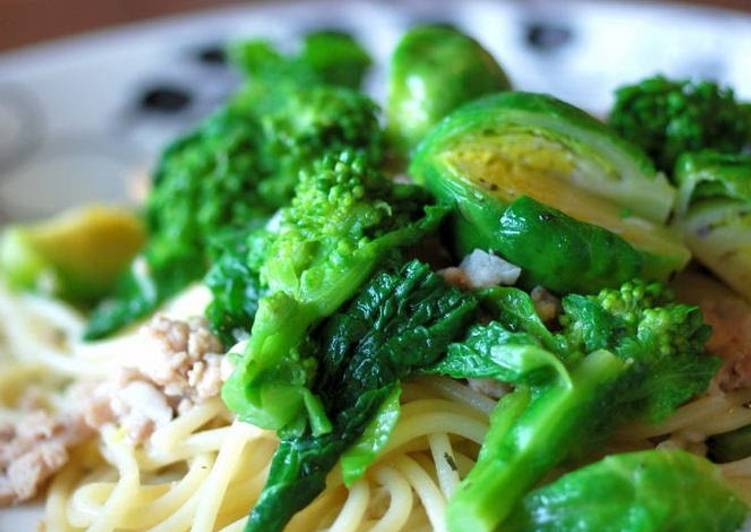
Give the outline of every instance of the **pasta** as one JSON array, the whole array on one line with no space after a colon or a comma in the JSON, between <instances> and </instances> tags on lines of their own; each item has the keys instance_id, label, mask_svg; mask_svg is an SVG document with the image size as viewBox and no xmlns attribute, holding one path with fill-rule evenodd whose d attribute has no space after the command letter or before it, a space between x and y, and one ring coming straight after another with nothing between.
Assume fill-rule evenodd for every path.
<instances>
[{"instance_id":1,"label":"pasta","mask_svg":"<svg viewBox=\"0 0 751 532\"><path fill-rule=\"evenodd\" d=\"M617 93L611 127L551 95L512 90L503 70L480 44L450 26L423 26L407 31L393 54L384 129L377 104L358 89L371 59L349 34L325 31L308 34L299 53L285 55L263 40L238 43L230 55L247 75L245 86L210 117L162 152L142 215L115 207L87 206L44 222L7 227L0 239L0 506L27 502L47 490L44 529L64 531L374 531L617 530L624 532L695 529L737 530L751 514L751 310L739 297L709 286L676 297L668 283L695 258L742 293L751 254L717 230L725 224L742 234L749 196L738 184L751 173L751 159L743 155L642 152L619 135L661 139L677 108L684 150L700 148L704 129L715 131L713 105L736 131L720 145L738 151L751 135L731 92L716 85L654 78ZM740 259L718 265L717 248Z\"/></svg>"},{"instance_id":2,"label":"pasta","mask_svg":"<svg viewBox=\"0 0 751 532\"><path fill-rule=\"evenodd\" d=\"M75 448L66 466L51 481L45 505L45 525L47 531L188 530L199 532L241 530L263 486L277 442L274 434L234 420L217 396L176 417L169 424L155 431L142 446L134 446L116 426L107 426L100 435ZM444 530L444 507L463 476L471 469L488 427L488 417L496 402L462 382L442 377L426 377L404 384L400 419L388 444L364 478L345 489L339 467L330 473L325 492L288 524L289 531L319 529L338 531ZM67 379L101 377L112 368L112 360L125 360L128 354L119 351L132 344L136 331L82 350L72 339L81 332L82 318L63 304L27 295L14 295L4 292L0 295L3 329L2 385L3 419L15 419L23 414L14 408L28 383L45 373L49 404L61 403L57 385ZM671 445L700 452L705 437L751 423L751 389L728 393L715 391L686 405L660 425L633 424L620 430L608 450L650 448L655 438L663 439L659 446ZM751 501L751 458L723 464L722 472ZM191 289L167 309L180 315L200 312L200 289Z\"/></svg>"}]
</instances>

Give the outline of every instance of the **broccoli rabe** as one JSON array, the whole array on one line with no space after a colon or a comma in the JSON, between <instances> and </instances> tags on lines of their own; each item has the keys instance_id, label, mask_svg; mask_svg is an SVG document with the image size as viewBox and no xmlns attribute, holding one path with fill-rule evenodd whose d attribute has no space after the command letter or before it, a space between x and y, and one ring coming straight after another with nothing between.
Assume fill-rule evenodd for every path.
<instances>
[{"instance_id":1,"label":"broccoli rabe","mask_svg":"<svg viewBox=\"0 0 751 532\"><path fill-rule=\"evenodd\" d=\"M751 300L751 154L730 155L709 151L681 155L676 166L675 177L680 187L676 221L695 257L748 300Z\"/></svg>"},{"instance_id":2,"label":"broccoli rabe","mask_svg":"<svg viewBox=\"0 0 751 532\"><path fill-rule=\"evenodd\" d=\"M254 231L238 230L212 244L218 249L212 261L212 265L204 280L213 297L205 312L206 317L214 333L218 335L226 347L247 336L252 326L259 301L267 289L260 280L260 268L275 234L267 229L263 228Z\"/></svg>"},{"instance_id":3,"label":"broccoli rabe","mask_svg":"<svg viewBox=\"0 0 751 532\"><path fill-rule=\"evenodd\" d=\"M736 99L732 89L722 87L711 81L670 80L662 76L655 76L618 89L615 95L616 100L608 120L610 125L625 138L642 147L653 159L658 167L667 173L672 174L675 162L682 153L709 148L728 153L737 153L751 138L751 114Z\"/></svg>"},{"instance_id":4,"label":"broccoli rabe","mask_svg":"<svg viewBox=\"0 0 751 532\"><path fill-rule=\"evenodd\" d=\"M381 153L381 133L375 104L366 96L342 87L289 83L283 91L258 90L264 83L258 82L241 91L226 107L210 118L193 133L175 143L165 151L154 177L154 186L147 203L150 237L137 268L133 268L122 280L112 299L104 302L93 315L86 334L87 339L100 338L149 313L159 304L205 274L209 266L206 251L214 240L228 231L258 227L277 209L289 202L300 172L329 149L355 148L365 150L371 159L378 161Z\"/></svg>"},{"instance_id":5,"label":"broccoli rabe","mask_svg":"<svg viewBox=\"0 0 751 532\"><path fill-rule=\"evenodd\" d=\"M368 54L352 36L346 33L337 31L316 31L305 35L300 52L295 55L286 56L281 53L267 40L255 39L232 43L229 49L230 57L233 63L249 75L254 83L261 82L271 85L294 83L300 85L316 85L321 84L336 85L356 89L360 87L364 76L372 62Z\"/></svg>"},{"instance_id":6,"label":"broccoli rabe","mask_svg":"<svg viewBox=\"0 0 751 532\"><path fill-rule=\"evenodd\" d=\"M492 56L474 39L449 26L428 25L414 27L404 34L391 57L386 108L389 136L396 147L403 152L411 150L438 121L461 104L483 95L509 89L510 83L505 73Z\"/></svg>"},{"instance_id":7,"label":"broccoli rabe","mask_svg":"<svg viewBox=\"0 0 751 532\"><path fill-rule=\"evenodd\" d=\"M400 381L440 358L450 342L461 335L468 321L473 318L476 302L473 297L449 286L425 264L414 260L400 268L380 272L373 276L351 303L328 319L312 333L304 349L317 361L317 372L311 386L312 392L321 398L326 413L332 423L331 431L318 435L311 431L284 438L274 456L266 485L250 517L246 531L280 531L292 515L307 505L324 489L326 476L346 450L356 443L380 412L386 429L375 427L367 445L361 442L359 455L344 477L353 482L385 443L398 415L398 386ZM378 411L385 405L389 405L386 414ZM387 431L379 436L379 430Z\"/></svg>"},{"instance_id":8,"label":"broccoli rabe","mask_svg":"<svg viewBox=\"0 0 751 532\"><path fill-rule=\"evenodd\" d=\"M300 350L308 328L330 315L352 296L383 260L388 259L401 247L411 245L436 228L447 210L431 204L428 195L418 186L394 184L379 172L363 153L347 150L328 155L310 169L303 172L291 205L282 211L280 232L271 245L260 271L260 279L268 288L268 294L260 300L247 350L221 392L225 403L244 420L268 429L304 428L307 420L314 426L324 427L328 421L321 414L320 402L309 390L316 363Z\"/></svg>"},{"instance_id":9,"label":"broccoli rabe","mask_svg":"<svg viewBox=\"0 0 751 532\"><path fill-rule=\"evenodd\" d=\"M718 360L703 352L710 331L697 307L673 303L671 295L659 285L634 280L617 290L605 290L594 296L571 295L564 297L560 332L541 332L541 321L530 313L530 297L516 288L494 288L481 295L490 309L500 310L491 324L476 326L463 344L449 346L447 357L430 370L440 374L496 379L517 384L516 390L499 401L477 462L448 505L447 518L451 530L493 530L504 521L520 498L553 468L564 461L578 459L609 433L617 424L635 418L658 421L705 388L719 366Z\"/></svg>"},{"instance_id":10,"label":"broccoli rabe","mask_svg":"<svg viewBox=\"0 0 751 532\"><path fill-rule=\"evenodd\" d=\"M533 491L525 497L502 529L511 532L634 532L678 530L733 532L739 530L749 514L749 508L727 484L718 468L705 459L682 451L652 450L609 456L601 461L570 473L548 485Z\"/></svg>"}]
</instances>

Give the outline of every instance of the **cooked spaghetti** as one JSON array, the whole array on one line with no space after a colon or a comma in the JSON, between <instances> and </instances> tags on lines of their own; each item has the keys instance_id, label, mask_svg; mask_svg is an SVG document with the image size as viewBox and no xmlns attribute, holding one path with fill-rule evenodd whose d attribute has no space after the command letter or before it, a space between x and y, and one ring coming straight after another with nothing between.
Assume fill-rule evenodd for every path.
<instances>
[{"instance_id":1,"label":"cooked spaghetti","mask_svg":"<svg viewBox=\"0 0 751 532\"><path fill-rule=\"evenodd\" d=\"M751 308L747 302L748 257L747 224L751 156L692 150L719 147L703 132L734 128L719 148L737 152L751 135L751 122L732 118L746 109L721 87L653 79L621 91L611 120L617 131L552 96L512 91L504 71L478 43L450 27L427 26L410 30L394 52L384 132L374 103L356 88L371 60L348 34L313 32L297 55L284 56L263 40L238 44L234 61L249 75L245 88L199 127L163 152L142 216L110 207L89 206L44 223L8 227L0 242L0 505L21 504L45 493L45 531L380 531L581 531L736 530L748 519L751 498ZM741 295L687 266L693 258ZM658 173L647 152L661 165L677 161L676 172ZM692 111L670 123L676 99ZM636 146L648 134L667 145Z\"/></svg>"}]
</instances>

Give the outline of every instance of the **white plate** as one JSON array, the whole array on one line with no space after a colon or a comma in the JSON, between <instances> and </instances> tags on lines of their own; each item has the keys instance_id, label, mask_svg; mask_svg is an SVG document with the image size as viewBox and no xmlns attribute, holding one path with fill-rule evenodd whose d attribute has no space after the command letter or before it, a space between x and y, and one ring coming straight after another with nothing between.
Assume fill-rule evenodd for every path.
<instances>
[{"instance_id":1,"label":"white plate","mask_svg":"<svg viewBox=\"0 0 751 532\"><path fill-rule=\"evenodd\" d=\"M0 55L0 222L41 216L90 199L131 200L137 196L133 178L144 175L162 144L212 110L237 83L237 77L224 66L213 61L218 45L241 36L266 36L287 47L306 29L337 27L355 32L372 52L379 66L373 71L368 88L377 98L383 97L384 62L402 31L415 22L449 21L475 36L498 57L519 89L548 92L599 114L608 109L615 86L658 72L677 77L711 77L733 86L741 97L751 100L751 76L746 75L751 49L751 16L728 11L646 3L541 0L526 2L418 0L404 2L322 1L251 5L159 20L50 43ZM38 511L0 510L0 532L34 530ZM187 106L180 96L191 98ZM171 93L154 89L177 89Z\"/></svg>"}]
</instances>

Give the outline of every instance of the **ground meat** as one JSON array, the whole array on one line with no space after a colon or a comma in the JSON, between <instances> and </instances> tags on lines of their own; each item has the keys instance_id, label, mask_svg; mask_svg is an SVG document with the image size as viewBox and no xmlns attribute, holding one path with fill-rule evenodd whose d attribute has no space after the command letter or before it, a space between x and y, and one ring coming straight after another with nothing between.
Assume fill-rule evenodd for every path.
<instances>
[{"instance_id":1,"label":"ground meat","mask_svg":"<svg viewBox=\"0 0 751 532\"><path fill-rule=\"evenodd\" d=\"M156 429L169 423L177 414L219 393L223 380L231 369L219 341L209 330L204 319L174 320L158 314L141 332L147 340L136 368L124 368L104 382L77 384L69 390L70 403L81 406L75 414L50 415L40 410L41 396L31 388L21 405L33 409L19 424L0 424L0 506L26 501L34 497L50 477L68 461L68 449L87 438L106 423L116 423L124 429L134 443L144 442Z\"/></svg>"},{"instance_id":2,"label":"ground meat","mask_svg":"<svg viewBox=\"0 0 751 532\"><path fill-rule=\"evenodd\" d=\"M555 320L561 312L561 304L559 299L547 290L541 286L537 286L532 289L530 294L537 313L541 320L546 323Z\"/></svg>"},{"instance_id":3,"label":"ground meat","mask_svg":"<svg viewBox=\"0 0 751 532\"><path fill-rule=\"evenodd\" d=\"M469 282L464 271L458 267L449 267L438 271L438 272L448 284L458 288L462 290L466 290L470 289Z\"/></svg>"},{"instance_id":4,"label":"ground meat","mask_svg":"<svg viewBox=\"0 0 751 532\"><path fill-rule=\"evenodd\" d=\"M174 320L158 314L146 328L145 333L150 335L161 343L160 355L151 358L138 370L161 388L167 396L186 398L195 402L217 395L222 384L220 371L223 349L221 342L210 332L206 321L202 318L194 318L188 321Z\"/></svg>"},{"instance_id":5,"label":"ground meat","mask_svg":"<svg viewBox=\"0 0 751 532\"><path fill-rule=\"evenodd\" d=\"M15 504L32 499L46 483L49 478L67 463L69 449L91 435L92 431L87 427L80 416L67 415L53 416L42 411L34 411L25 416L23 420L15 424L6 424L0 427L0 506Z\"/></svg>"},{"instance_id":6,"label":"ground meat","mask_svg":"<svg viewBox=\"0 0 751 532\"><path fill-rule=\"evenodd\" d=\"M124 368L113 378L95 386L89 384L80 386L76 392L83 407L83 418L91 427L98 428L107 423L116 423L124 428L132 441L138 443L145 441L154 431L170 422L175 416L188 410L194 405L219 394L223 380L228 376L223 348L219 341L209 330L204 319L198 318L187 321L174 320L158 314L140 333L155 341L156 345L148 344L147 357L142 357L137 368Z\"/></svg>"},{"instance_id":7,"label":"ground meat","mask_svg":"<svg viewBox=\"0 0 751 532\"><path fill-rule=\"evenodd\" d=\"M485 288L500 285L513 285L518 279L521 273L521 269L497 256L479 249L475 250L464 258L458 267L446 268L438 272L448 283L463 289Z\"/></svg>"},{"instance_id":8,"label":"ground meat","mask_svg":"<svg viewBox=\"0 0 751 532\"><path fill-rule=\"evenodd\" d=\"M735 300L709 300L699 304L706 322L712 326L713 332L707 344L707 350L724 358L725 362L717 377L717 382L722 390L728 391L751 386L751 307L743 302Z\"/></svg>"},{"instance_id":9,"label":"ground meat","mask_svg":"<svg viewBox=\"0 0 751 532\"><path fill-rule=\"evenodd\" d=\"M708 351L722 357L725 361L715 380L715 384L723 390L728 391L751 386L751 305L717 281L696 273L687 273L679 277L674 284L678 296L683 302L699 305L705 320L712 328L712 334L707 344Z\"/></svg>"}]
</instances>

